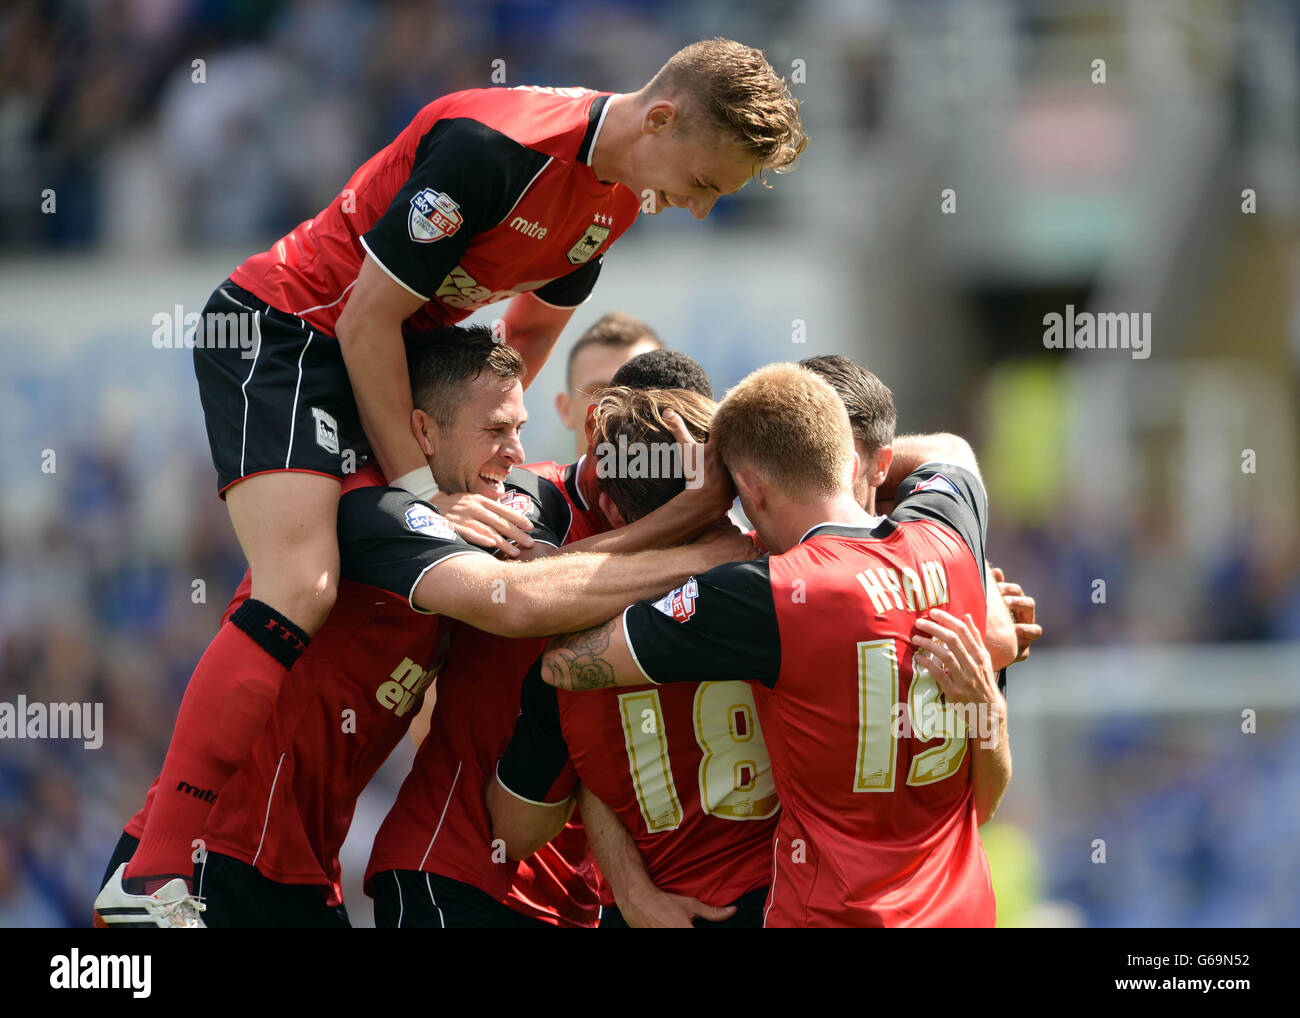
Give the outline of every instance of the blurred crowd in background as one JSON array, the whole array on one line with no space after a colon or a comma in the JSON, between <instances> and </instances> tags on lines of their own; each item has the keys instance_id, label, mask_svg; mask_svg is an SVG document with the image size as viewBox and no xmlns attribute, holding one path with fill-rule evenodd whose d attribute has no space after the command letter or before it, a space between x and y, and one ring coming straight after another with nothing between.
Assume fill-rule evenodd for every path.
<instances>
[{"instance_id":1,"label":"blurred crowd in background","mask_svg":"<svg viewBox=\"0 0 1300 1018\"><path fill-rule=\"evenodd\" d=\"M648 0L451 2L71 0L6 4L0 31L0 278L16 269L68 276L65 300L77 300L76 278L144 259L243 258L325 206L355 168L436 95L498 81L632 90L681 44L718 33L760 46L786 75L801 63L810 150L794 175L721 201L708 221L639 224L609 257L608 278L625 252L667 272L674 244L743 244L788 267L793 290L824 265L861 282L836 286L833 337L784 357L841 351L875 368L898 396L901 430L944 428L972 436L986 470L993 508L989 555L1037 599L1044 662L1054 648L1300 640L1300 528L1297 524L1300 237L1300 15L1287 3L1171 5L1158 17L1140 4L950 3L820 0L802 4ZM122 349L148 342L148 317L92 335L62 336L57 356L23 323L0 322L5 393L0 423L9 439L0 518L0 700L103 702L111 737L95 752L74 742L0 743L0 926L83 925L113 842L159 768L183 687L244 567L214 481L185 353L123 364ZM1275 738L1259 749L1188 737L1208 720L1118 720L1100 714L1068 727L1093 791L1065 828L1041 829L1012 795L989 854L1038 877L1020 918L1043 902L1063 902L1062 921L1122 925L1300 922L1294 898L1269 893L1293 872L1300 766ZM723 342L722 314L741 315L757 284L728 310L707 308L711 294L667 296L630 309L709 368L719 392L782 349ZM1150 362L1119 353L1044 365L1041 314L1069 304L1119 311L1155 308L1161 323ZM603 279L531 393L530 458L566 458L571 445L552 408L568 346L582 326L635 288ZM1122 823L1146 853L1098 868L1089 863L1090 830ZM931 211L948 181L958 190L952 235L938 234ZM1095 55L1110 57L1109 107L1087 98ZM1153 747L1185 746L1181 765L1152 767ZM58 473L40 476L31 449L58 449ZM977 180L1015 193L976 207ZM1240 216L1244 187L1259 189L1259 216ZM1280 721L1295 743L1300 695ZM57 195L57 215L41 212L45 188ZM945 78L968 63L976 85ZM1242 468L1245 448L1258 452L1257 473ZM389 773L373 791L382 811Z\"/></svg>"}]
</instances>

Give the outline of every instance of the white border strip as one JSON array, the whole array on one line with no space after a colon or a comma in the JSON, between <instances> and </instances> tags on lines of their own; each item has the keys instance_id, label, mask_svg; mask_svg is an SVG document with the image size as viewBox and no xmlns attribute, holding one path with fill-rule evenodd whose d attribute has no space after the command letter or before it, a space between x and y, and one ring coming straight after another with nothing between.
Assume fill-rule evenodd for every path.
<instances>
[{"instance_id":1,"label":"white border strip","mask_svg":"<svg viewBox=\"0 0 1300 1018\"><path fill-rule=\"evenodd\" d=\"M430 301L432 298L419 293L412 288L387 268L384 264L373 252L366 243L364 237L358 239L362 246L378 267L391 279L408 292L426 302Z\"/></svg>"},{"instance_id":2,"label":"white border strip","mask_svg":"<svg viewBox=\"0 0 1300 1018\"><path fill-rule=\"evenodd\" d=\"M342 301L356 284L355 278L342 292L340 296L329 304L319 305L299 311L290 312L298 317L311 312L319 310L325 310L333 307ZM362 242L364 246L364 240Z\"/></svg>"},{"instance_id":3,"label":"white border strip","mask_svg":"<svg viewBox=\"0 0 1300 1018\"><path fill-rule=\"evenodd\" d=\"M497 764L498 769L494 769L494 775L498 785L514 798L534 806L549 808L553 808L567 805L570 797L556 803L550 803L533 800L519 794L513 790L503 782L499 775L499 763Z\"/></svg>"},{"instance_id":4,"label":"white border strip","mask_svg":"<svg viewBox=\"0 0 1300 1018\"><path fill-rule=\"evenodd\" d=\"M283 763L287 755L287 750L280 757L268 797L266 815L258 848L251 865L255 867L263 847L266 832L269 826L269 820L271 812L274 792Z\"/></svg>"},{"instance_id":5,"label":"white border strip","mask_svg":"<svg viewBox=\"0 0 1300 1018\"><path fill-rule=\"evenodd\" d=\"M623 610L621 620L625 642L632 657L638 668L649 683L658 686L663 685L650 677L642 665L634 649L627 626L627 613L633 605L630 605Z\"/></svg>"},{"instance_id":6,"label":"white border strip","mask_svg":"<svg viewBox=\"0 0 1300 1018\"><path fill-rule=\"evenodd\" d=\"M607 97L602 109L600 117L598 121L595 133L592 138L588 151L587 157L584 162L590 169L591 163L601 130L615 96L611 93Z\"/></svg>"},{"instance_id":7,"label":"white border strip","mask_svg":"<svg viewBox=\"0 0 1300 1018\"><path fill-rule=\"evenodd\" d=\"M443 563L462 556L480 554L480 552L466 549L449 554L424 567L415 579L407 596L408 603L412 610L423 615L438 615L438 612L428 611L417 606L413 599L416 590L420 582L428 571ZM483 549L482 554L491 554Z\"/></svg>"},{"instance_id":8,"label":"white border strip","mask_svg":"<svg viewBox=\"0 0 1300 1018\"><path fill-rule=\"evenodd\" d=\"M262 345L260 327L260 312L255 311L253 320L256 337L256 350L250 370L241 387L244 400L244 407L243 422L241 430L241 440L240 477L245 475L245 460L247 433L247 419L249 406L246 388L253 375Z\"/></svg>"},{"instance_id":9,"label":"white border strip","mask_svg":"<svg viewBox=\"0 0 1300 1018\"><path fill-rule=\"evenodd\" d=\"M418 869L423 870L428 857L439 833L456 786L464 762L459 760L454 778L437 825L419 865Z\"/></svg>"},{"instance_id":10,"label":"white border strip","mask_svg":"<svg viewBox=\"0 0 1300 1018\"><path fill-rule=\"evenodd\" d=\"M296 415L299 399L302 377L302 367L304 356L314 336L314 331L309 333L308 338L300 355L298 363L298 377L292 409L290 422L291 426L285 463L285 469L289 470L295 433Z\"/></svg>"}]
</instances>

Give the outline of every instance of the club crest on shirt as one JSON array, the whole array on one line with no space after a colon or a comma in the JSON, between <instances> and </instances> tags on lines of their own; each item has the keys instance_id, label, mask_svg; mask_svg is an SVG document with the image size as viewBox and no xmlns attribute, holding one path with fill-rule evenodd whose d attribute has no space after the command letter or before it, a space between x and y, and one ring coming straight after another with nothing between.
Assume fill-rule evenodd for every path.
<instances>
[{"instance_id":1,"label":"club crest on shirt","mask_svg":"<svg viewBox=\"0 0 1300 1018\"><path fill-rule=\"evenodd\" d=\"M610 227L594 223L589 225L582 236L567 253L567 259L574 265L586 263L591 258L610 235L612 231ZM612 216L605 216L598 214L599 219L612 223Z\"/></svg>"},{"instance_id":2,"label":"club crest on shirt","mask_svg":"<svg viewBox=\"0 0 1300 1018\"><path fill-rule=\"evenodd\" d=\"M509 491L500 498L500 503L510 509L523 515L527 515L532 511L534 504L530 496L521 491Z\"/></svg>"},{"instance_id":3,"label":"club crest on shirt","mask_svg":"<svg viewBox=\"0 0 1300 1018\"><path fill-rule=\"evenodd\" d=\"M698 595L698 585L695 578L691 577L684 585L671 592L661 599L654 603L654 607L662 613L678 621L683 623L689 620L695 612Z\"/></svg>"},{"instance_id":4,"label":"club crest on shirt","mask_svg":"<svg viewBox=\"0 0 1300 1018\"><path fill-rule=\"evenodd\" d=\"M446 194L430 188L426 188L411 198L411 208L408 219L408 231L411 239L418 243L430 243L455 234L462 224L463 218L459 210L459 205Z\"/></svg>"},{"instance_id":5,"label":"club crest on shirt","mask_svg":"<svg viewBox=\"0 0 1300 1018\"><path fill-rule=\"evenodd\" d=\"M424 503L417 502L411 505L405 512L405 522L410 530L444 540L454 540L456 536L454 527L431 507Z\"/></svg>"}]
</instances>

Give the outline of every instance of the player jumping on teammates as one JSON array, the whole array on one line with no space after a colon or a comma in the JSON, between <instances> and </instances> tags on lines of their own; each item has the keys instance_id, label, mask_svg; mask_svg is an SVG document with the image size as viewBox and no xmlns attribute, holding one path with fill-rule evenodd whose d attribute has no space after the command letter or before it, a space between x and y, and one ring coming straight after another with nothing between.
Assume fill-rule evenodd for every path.
<instances>
[{"instance_id":1,"label":"player jumping on teammates","mask_svg":"<svg viewBox=\"0 0 1300 1018\"><path fill-rule=\"evenodd\" d=\"M121 875L157 805L157 781L143 810L126 825L95 908L97 926L347 926L341 903L339 854L359 793L410 725L436 672L447 619L460 619L504 636L539 636L568 627L578 615L591 622L642 593L680 581L700 558L723 562L747 552L742 538L617 558L578 554L587 544L546 562L502 562L462 540L439 513L401 489L385 486L377 470L368 466L349 477L341 502L339 530L343 577L338 604L312 648L291 668L265 728L206 819L199 846L203 916L180 879L149 895L130 895L122 886ZM448 328L411 346L410 365L415 403L411 427L441 485L450 491L492 492L485 475L518 479L523 453L518 434L524 422L521 357L480 326L467 330ZM621 535L624 551L646 548L645 535L659 533L671 544L721 518L730 497L724 484L711 494L707 480L658 514L665 529L630 528ZM226 614L248 602L247 576Z\"/></svg>"},{"instance_id":2,"label":"player jumping on teammates","mask_svg":"<svg viewBox=\"0 0 1300 1018\"><path fill-rule=\"evenodd\" d=\"M177 878L189 882L191 846L215 801L265 725L282 682L336 603L340 563L336 525L342 481L364 440L386 480L441 508L466 538L512 555L529 544L528 521L487 497L442 494L409 425L412 406L401 336L460 320L482 305L510 298L503 320L506 341L521 353L533 379L574 309L592 290L605 252L639 213L675 206L705 218L719 196L737 191L757 173L790 169L806 144L795 99L759 51L719 38L680 50L640 91L627 94L530 87L457 92L430 103L392 143L361 166L327 209L236 269L206 306L195 365L218 482L254 579L250 597L227 619L199 662L184 695L149 819L127 871L129 889L147 894ZM252 359L221 332L238 322L251 323ZM500 494L500 478L485 477L484 484Z\"/></svg>"}]
</instances>

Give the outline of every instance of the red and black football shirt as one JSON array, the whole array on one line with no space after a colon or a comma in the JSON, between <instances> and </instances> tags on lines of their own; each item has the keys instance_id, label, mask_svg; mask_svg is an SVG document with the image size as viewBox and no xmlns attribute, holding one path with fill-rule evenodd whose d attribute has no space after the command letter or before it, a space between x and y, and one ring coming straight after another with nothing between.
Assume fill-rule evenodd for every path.
<instances>
[{"instance_id":1,"label":"red and black football shirt","mask_svg":"<svg viewBox=\"0 0 1300 1018\"><path fill-rule=\"evenodd\" d=\"M426 572L453 557L488 553L463 541L435 508L400 489L388 488L376 469L367 466L347 479L340 499L338 531L341 557L339 595L328 619L282 682L271 717L248 757L220 793L201 834L208 849L250 863L267 878L285 884L319 884L333 905L341 899L339 851L348 831L359 794L407 730L447 653L444 619L416 609L410 597ZM154 796L152 787L145 806L126 826L126 832L138 837ZM250 595L251 581L248 573L226 611L226 618Z\"/></svg>"},{"instance_id":2,"label":"red and black football shirt","mask_svg":"<svg viewBox=\"0 0 1300 1018\"><path fill-rule=\"evenodd\" d=\"M657 683L750 679L782 809L773 850L774 870L765 923L772 926L991 925L996 917L988 869L977 831L966 737L927 726L941 695L933 678L911 672L914 620L937 606L959 616L969 612L982 629L985 620L984 557L987 505L981 482L959 466L926 464L902 482L893 515L871 528L828 523L815 527L785 554L714 568L658 602L633 604L622 616L628 643L647 680ZM895 737L898 706L907 705L913 736Z\"/></svg>"},{"instance_id":3,"label":"red and black football shirt","mask_svg":"<svg viewBox=\"0 0 1300 1018\"><path fill-rule=\"evenodd\" d=\"M365 876L368 891L375 875L393 870L427 872L472 885L519 913L560 926L594 926L599 912L595 876L584 832L578 822L570 822L558 836L523 863L511 862L494 842L484 795L500 754L510 740L518 710L523 675L545 647L546 638L509 639L454 622L451 652L438 681L438 698L429 733L421 745L413 765L377 835ZM558 547L606 530L603 521L588 508L577 485L581 461L576 465L532 464L509 473L505 501L534 519L533 539Z\"/></svg>"},{"instance_id":4,"label":"red and black football shirt","mask_svg":"<svg viewBox=\"0 0 1300 1018\"><path fill-rule=\"evenodd\" d=\"M651 881L660 889L722 907L770 884L771 848L780 806L751 687L741 680L589 692L558 691L546 683L535 665L524 681L514 734L498 765L498 780L513 794L526 800L561 801L579 781L613 810L635 839ZM616 904L606 884L602 889L602 905Z\"/></svg>"},{"instance_id":5,"label":"red and black football shirt","mask_svg":"<svg viewBox=\"0 0 1300 1018\"><path fill-rule=\"evenodd\" d=\"M529 290L548 304L569 308L585 301L599 273L603 254L632 223L639 211L638 198L624 186L599 181L589 165L611 95L578 88L523 87L470 90L447 95L427 105L393 142L362 165L327 209L236 269L231 279L273 307L294 314L330 336L367 252L403 288L427 302L403 325L408 333L458 322L480 307Z\"/></svg>"}]
</instances>

